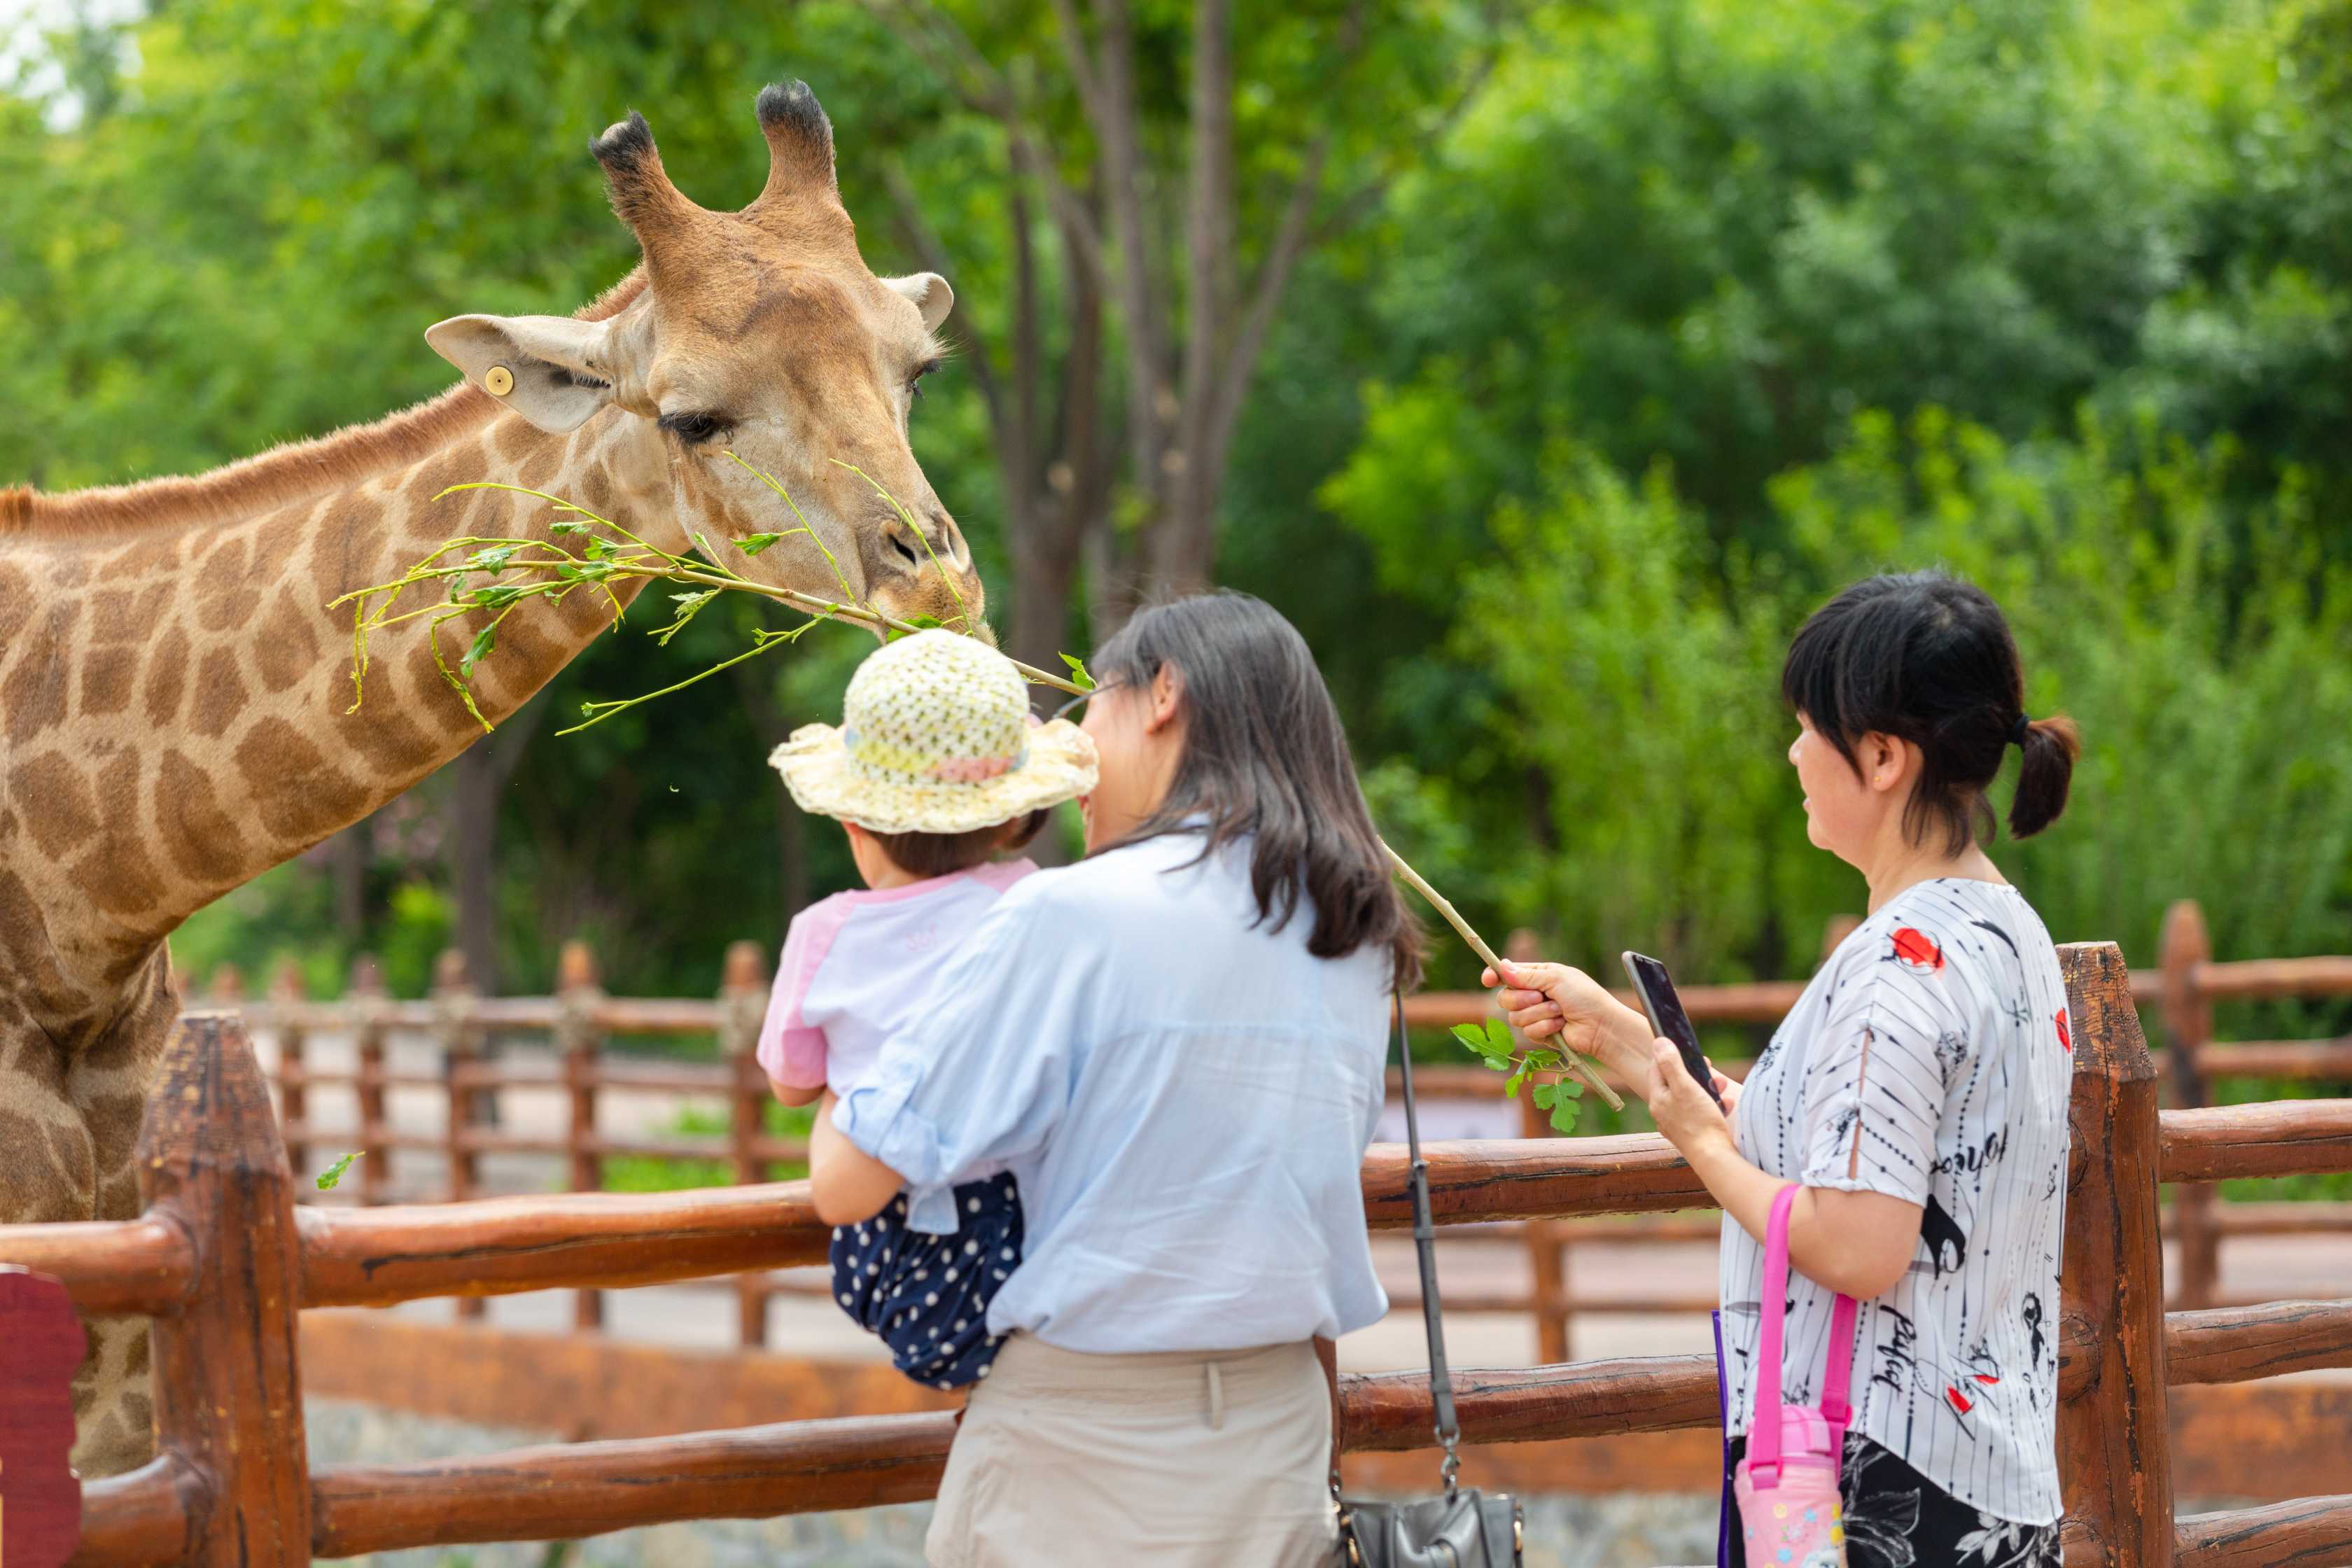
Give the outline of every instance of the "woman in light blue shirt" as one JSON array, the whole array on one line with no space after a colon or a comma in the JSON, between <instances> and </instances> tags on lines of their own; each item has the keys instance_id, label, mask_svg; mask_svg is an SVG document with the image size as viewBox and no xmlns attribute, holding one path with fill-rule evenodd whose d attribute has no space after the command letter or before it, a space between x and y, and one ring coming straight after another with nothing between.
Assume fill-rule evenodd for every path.
<instances>
[{"instance_id":1,"label":"woman in light blue shirt","mask_svg":"<svg viewBox=\"0 0 2352 1568\"><path fill-rule=\"evenodd\" d=\"M1024 1215L1023 1256L971 1260L1008 1274L989 1311L990 1331L1012 1335L969 1402L944 1479L926 1552L940 1566L1133 1562L1235 1568L1325 1563L1336 1543L1328 1486L1329 1393L1314 1343L1375 1322L1387 1308L1367 1247L1359 1170L1383 1099L1389 997L1418 978L1417 931L1387 872L1330 698L1302 637L1259 600L1219 594L1144 611L1095 657L1097 689L1085 722L1100 752L1100 784L1085 805L1088 858L1017 884L937 973L908 973L934 999L925 1023L890 1042L869 1077L819 1122L812 1171L820 1215L855 1225L899 1199L995 1167L1014 1172Z\"/></svg>"}]
</instances>

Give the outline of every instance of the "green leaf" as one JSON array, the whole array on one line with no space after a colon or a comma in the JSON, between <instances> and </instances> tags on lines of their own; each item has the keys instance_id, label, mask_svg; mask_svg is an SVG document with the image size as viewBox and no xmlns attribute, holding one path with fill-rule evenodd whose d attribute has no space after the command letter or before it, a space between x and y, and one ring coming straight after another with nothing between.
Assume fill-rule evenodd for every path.
<instances>
[{"instance_id":1,"label":"green leaf","mask_svg":"<svg viewBox=\"0 0 2352 1568\"><path fill-rule=\"evenodd\" d=\"M1559 1085L1561 1091L1570 1099L1580 1099L1586 1092L1586 1086L1581 1080L1571 1079L1562 1080Z\"/></svg>"},{"instance_id":2,"label":"green leaf","mask_svg":"<svg viewBox=\"0 0 2352 1568\"><path fill-rule=\"evenodd\" d=\"M1491 1016L1486 1020L1485 1026L1490 1051L1508 1054L1517 1047L1508 1023L1499 1016Z\"/></svg>"},{"instance_id":3,"label":"green leaf","mask_svg":"<svg viewBox=\"0 0 2352 1568\"><path fill-rule=\"evenodd\" d=\"M943 623L937 618L927 614L919 614L907 618L906 624L918 629L943 629Z\"/></svg>"},{"instance_id":4,"label":"green leaf","mask_svg":"<svg viewBox=\"0 0 2352 1568\"><path fill-rule=\"evenodd\" d=\"M316 1185L319 1190L330 1190L335 1187L343 1174L356 1159L361 1157L361 1152L352 1152L343 1154L316 1178Z\"/></svg>"},{"instance_id":5,"label":"green leaf","mask_svg":"<svg viewBox=\"0 0 2352 1568\"><path fill-rule=\"evenodd\" d=\"M583 553L584 558L591 561L601 561L611 553L611 547L608 542L600 537L591 539L584 548Z\"/></svg>"},{"instance_id":6,"label":"green leaf","mask_svg":"<svg viewBox=\"0 0 2352 1568\"><path fill-rule=\"evenodd\" d=\"M1082 659L1063 652L1059 656L1071 671L1074 681L1084 690L1091 691L1097 689L1095 679L1087 670Z\"/></svg>"},{"instance_id":7,"label":"green leaf","mask_svg":"<svg viewBox=\"0 0 2352 1568\"><path fill-rule=\"evenodd\" d=\"M528 591L525 584L499 584L477 590L467 595L467 602L486 608L499 609L515 603Z\"/></svg>"},{"instance_id":8,"label":"green leaf","mask_svg":"<svg viewBox=\"0 0 2352 1568\"><path fill-rule=\"evenodd\" d=\"M1514 1099L1517 1097L1520 1087L1528 1076L1528 1068L1524 1064L1514 1073L1506 1083L1505 1089L1507 1096Z\"/></svg>"},{"instance_id":9,"label":"green leaf","mask_svg":"<svg viewBox=\"0 0 2352 1568\"><path fill-rule=\"evenodd\" d=\"M1476 1025L1460 1024L1452 1026L1450 1031L1454 1037L1469 1049L1483 1056L1488 1054L1484 1030Z\"/></svg>"},{"instance_id":10,"label":"green leaf","mask_svg":"<svg viewBox=\"0 0 2352 1568\"><path fill-rule=\"evenodd\" d=\"M558 534L585 534L590 532L589 524L571 520L556 521L549 526L551 532Z\"/></svg>"},{"instance_id":11,"label":"green leaf","mask_svg":"<svg viewBox=\"0 0 2352 1568\"><path fill-rule=\"evenodd\" d=\"M1549 1122L1555 1131L1563 1134L1573 1133L1578 1123L1580 1109L1574 1100L1563 1098L1555 1101L1550 1112Z\"/></svg>"},{"instance_id":12,"label":"green leaf","mask_svg":"<svg viewBox=\"0 0 2352 1568\"><path fill-rule=\"evenodd\" d=\"M1538 1109L1550 1109L1558 1097L1558 1085L1548 1082L1538 1082L1531 1089L1529 1099Z\"/></svg>"},{"instance_id":13,"label":"green leaf","mask_svg":"<svg viewBox=\"0 0 2352 1568\"><path fill-rule=\"evenodd\" d=\"M673 595L673 598L679 607L669 624L654 634L657 646L666 646L720 590L711 589L694 593Z\"/></svg>"},{"instance_id":14,"label":"green leaf","mask_svg":"<svg viewBox=\"0 0 2352 1568\"><path fill-rule=\"evenodd\" d=\"M470 568L496 573L503 570L520 548L519 542L484 549L476 553L468 563Z\"/></svg>"},{"instance_id":15,"label":"green leaf","mask_svg":"<svg viewBox=\"0 0 2352 1568\"><path fill-rule=\"evenodd\" d=\"M739 549L748 556L757 556L779 542L784 535L780 532L762 532L748 535L736 542Z\"/></svg>"},{"instance_id":16,"label":"green leaf","mask_svg":"<svg viewBox=\"0 0 2352 1568\"><path fill-rule=\"evenodd\" d=\"M495 648L497 626L494 623L482 628L474 638L460 662L459 670L461 679L470 679L477 664Z\"/></svg>"}]
</instances>

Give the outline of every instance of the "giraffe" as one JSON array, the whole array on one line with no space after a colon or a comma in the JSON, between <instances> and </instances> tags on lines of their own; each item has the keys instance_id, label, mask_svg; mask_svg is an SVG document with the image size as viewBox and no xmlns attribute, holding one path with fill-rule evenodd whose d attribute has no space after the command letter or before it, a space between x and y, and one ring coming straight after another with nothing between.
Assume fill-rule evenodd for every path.
<instances>
[{"instance_id":1,"label":"giraffe","mask_svg":"<svg viewBox=\"0 0 2352 1568\"><path fill-rule=\"evenodd\" d=\"M646 121L635 112L591 142L614 210L640 243L642 264L575 317L462 315L430 326L425 341L466 377L445 395L381 420L190 477L58 495L0 489L0 1223L125 1218L139 1212L132 1149L154 1068L179 1005L165 938L193 910L362 817L448 761L482 733L437 671L421 619L374 637L364 703L353 711L349 612L326 608L340 594L393 578L443 539L466 534L544 539L560 516L543 501L498 489L435 496L460 480L497 479L572 498L679 554L698 530L745 575L837 598L840 572L855 595L899 617L927 615L985 636L983 591L963 538L913 458L907 431L916 382L935 365L951 290L936 274L879 279L865 267L835 182L831 123L805 83L764 88L755 107L772 156L764 189L740 213L704 210L670 184ZM145 1462L153 1447L144 1320L99 1317L75 1382L77 1468L89 1479ZM610 606L578 594L509 616L474 679L478 702L493 723L512 712L610 623ZM772 492L724 455L730 448L784 484L814 529L749 559L722 542L795 526ZM901 513L837 460L856 464L907 508ZM485 618L478 612L443 631L469 638Z\"/></svg>"}]
</instances>

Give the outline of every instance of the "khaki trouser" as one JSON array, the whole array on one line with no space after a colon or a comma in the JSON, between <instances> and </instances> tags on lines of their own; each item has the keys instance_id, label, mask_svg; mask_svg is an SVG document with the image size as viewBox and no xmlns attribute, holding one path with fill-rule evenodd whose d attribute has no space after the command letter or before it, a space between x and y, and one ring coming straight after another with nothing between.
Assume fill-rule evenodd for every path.
<instances>
[{"instance_id":1,"label":"khaki trouser","mask_svg":"<svg viewBox=\"0 0 2352 1568\"><path fill-rule=\"evenodd\" d=\"M975 1386L951 1450L925 1548L934 1568L1050 1568L1139 1563L1183 1568L1328 1568L1337 1547L1336 1521L1328 1484L1331 1405L1323 1371L1311 1342L1234 1352L1092 1355L1059 1350L1024 1333L1005 1342L986 1381Z\"/></svg>"}]
</instances>

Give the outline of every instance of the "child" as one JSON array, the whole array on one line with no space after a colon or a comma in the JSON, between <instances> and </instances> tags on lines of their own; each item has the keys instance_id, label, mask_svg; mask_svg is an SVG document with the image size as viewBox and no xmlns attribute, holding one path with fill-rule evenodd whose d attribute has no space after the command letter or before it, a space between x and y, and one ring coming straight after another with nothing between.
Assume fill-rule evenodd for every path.
<instances>
[{"instance_id":1,"label":"child","mask_svg":"<svg viewBox=\"0 0 2352 1568\"><path fill-rule=\"evenodd\" d=\"M1034 726L1024 681L1007 658L967 637L935 628L898 639L866 658L846 689L843 727L803 726L770 757L801 808L841 819L866 890L840 892L801 911L788 931L756 1055L780 1100L795 1105L847 1092L927 1000L909 974L936 966L1033 863L992 859L1033 839L1054 805L1092 789L1097 776L1092 741L1066 721ZM988 1305L1021 1253L1023 1220L1013 1177L1000 1171L952 1189L903 1194L876 1219L833 1233L834 1296L852 1318L884 1339L903 1373L944 1390L984 1378L1000 1342L986 1331Z\"/></svg>"}]
</instances>

